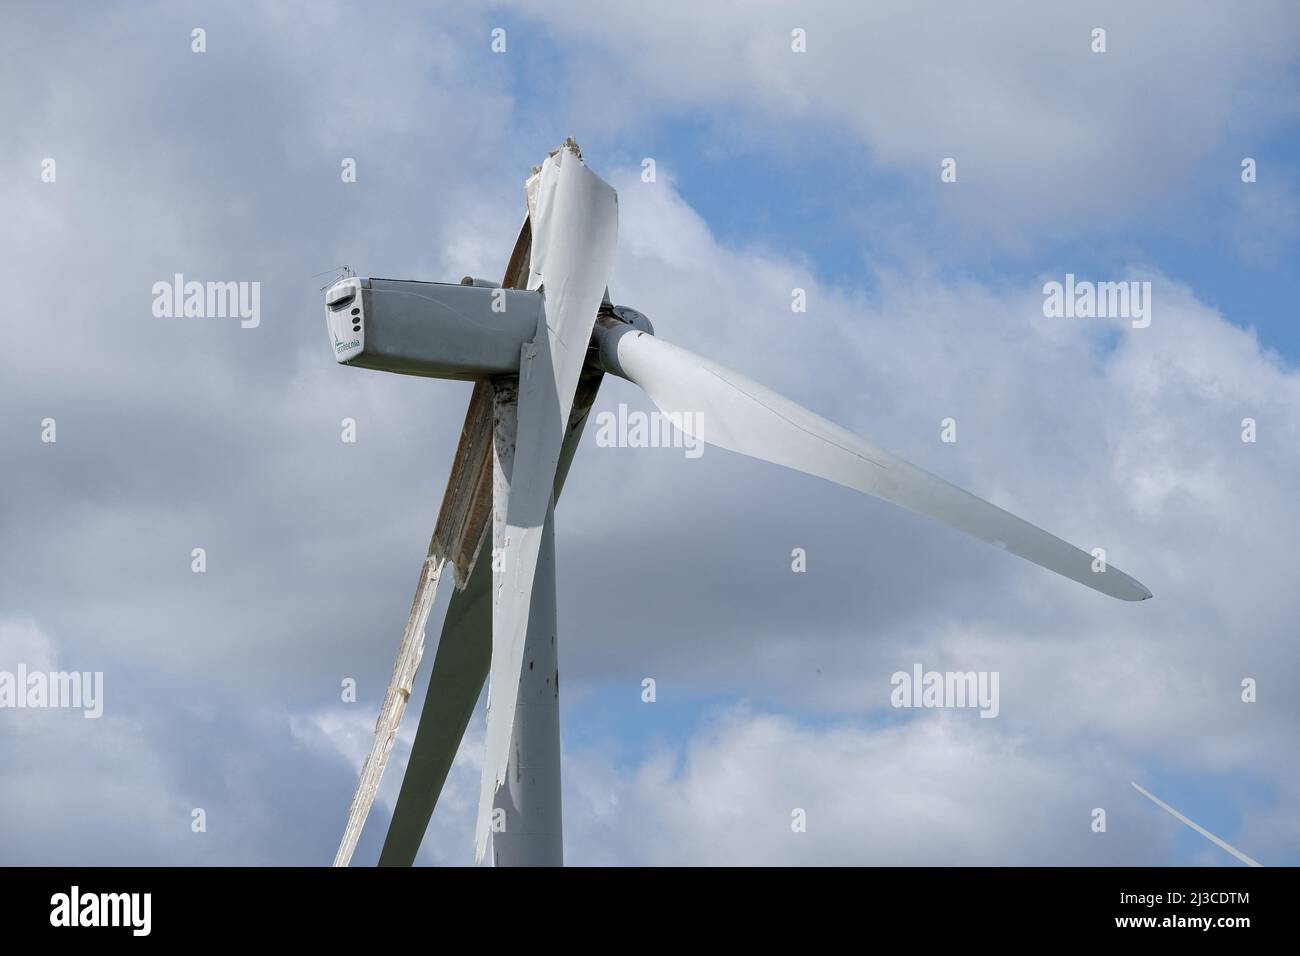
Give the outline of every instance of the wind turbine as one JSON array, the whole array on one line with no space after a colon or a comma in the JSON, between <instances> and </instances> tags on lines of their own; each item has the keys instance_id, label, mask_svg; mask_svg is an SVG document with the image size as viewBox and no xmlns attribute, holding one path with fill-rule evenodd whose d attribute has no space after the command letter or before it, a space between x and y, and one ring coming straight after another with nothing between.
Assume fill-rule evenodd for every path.
<instances>
[{"instance_id":1,"label":"wind turbine","mask_svg":"<svg viewBox=\"0 0 1300 956\"><path fill-rule=\"evenodd\" d=\"M673 422L681 421L694 439L823 478L909 508L1118 599L1138 601L1152 596L1142 584L1110 565L1097 572L1091 555L887 452L735 372L659 339L644 314L612 303L607 288L617 231L617 193L585 165L577 145L569 138L524 184L528 210L501 284L468 277L454 284L346 276L326 289L326 313L338 363L365 368L475 382L460 441L368 758L362 771L334 865L347 866L380 781L422 656L425 626L441 575L449 565L457 588L448 607L413 747L379 864L411 865L484 682L489 679L486 745L476 827L476 861L482 862L490 839L496 865L562 865L553 511L603 375L615 374L639 385ZM490 523L490 568L482 551Z\"/></svg>"}]
</instances>

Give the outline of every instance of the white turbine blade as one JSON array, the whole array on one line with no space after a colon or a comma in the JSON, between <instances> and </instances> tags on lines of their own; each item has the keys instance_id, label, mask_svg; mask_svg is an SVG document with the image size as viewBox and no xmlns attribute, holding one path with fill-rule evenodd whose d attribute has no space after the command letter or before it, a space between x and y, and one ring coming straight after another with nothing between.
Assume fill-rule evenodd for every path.
<instances>
[{"instance_id":1,"label":"white turbine blade","mask_svg":"<svg viewBox=\"0 0 1300 956\"><path fill-rule=\"evenodd\" d=\"M350 806L347 825L333 864L336 868L348 866L372 805L410 695L413 681L423 653L426 623L435 597L444 561L430 553L423 564L415 596L399 649L396 662L376 724L375 735Z\"/></svg>"},{"instance_id":2,"label":"white turbine blade","mask_svg":"<svg viewBox=\"0 0 1300 956\"><path fill-rule=\"evenodd\" d=\"M448 607L413 745L380 859L379 866L412 866L490 668L492 570L482 558L476 572L469 576L464 590L454 592ZM599 374L588 383L572 412L555 479L554 496L558 500L600 382Z\"/></svg>"},{"instance_id":3,"label":"white turbine blade","mask_svg":"<svg viewBox=\"0 0 1300 956\"><path fill-rule=\"evenodd\" d=\"M454 592L447 610L429 679L425 700L389 828L379 859L379 866L412 866L470 718L488 674L491 647L490 570L482 560L463 591Z\"/></svg>"},{"instance_id":4,"label":"white turbine blade","mask_svg":"<svg viewBox=\"0 0 1300 956\"><path fill-rule=\"evenodd\" d=\"M492 428L492 391L490 386L482 382L475 386L435 528L431 538L397 656L397 660L376 725L373 744L365 762L349 811L348 822L333 865L348 866L382 778L423 652L426 625L443 569L449 565L458 586L463 586L475 562L489 511L491 490L490 439Z\"/></svg>"},{"instance_id":5,"label":"white turbine blade","mask_svg":"<svg viewBox=\"0 0 1300 956\"><path fill-rule=\"evenodd\" d=\"M625 327L602 338L601 355L606 367L642 387L654 402L687 433L716 446L814 475L909 508L1113 597L1133 601L1152 597L1147 588L1112 565L1094 573L1092 555L993 505L889 453L736 372L642 332Z\"/></svg>"},{"instance_id":6,"label":"white turbine blade","mask_svg":"<svg viewBox=\"0 0 1300 956\"><path fill-rule=\"evenodd\" d=\"M1255 867L1262 867L1263 865L1238 850L1194 822L1134 782L1130 783L1136 790L1155 804L1189 827L1208 839L1247 865Z\"/></svg>"},{"instance_id":7,"label":"white turbine blade","mask_svg":"<svg viewBox=\"0 0 1300 956\"><path fill-rule=\"evenodd\" d=\"M617 204L615 191L584 166L575 150L565 146L548 159L541 169L533 234L530 287L544 286L545 308L536 338L523 348L517 402L517 432L506 437L499 428L496 442L513 444L512 463L505 471L506 487L495 496L494 523L501 523L501 572L494 576L491 666L486 748L476 831L476 860L481 863L490 831L494 793L505 780L537 559L562 445L596 315L607 284L617 232Z\"/></svg>"}]
</instances>

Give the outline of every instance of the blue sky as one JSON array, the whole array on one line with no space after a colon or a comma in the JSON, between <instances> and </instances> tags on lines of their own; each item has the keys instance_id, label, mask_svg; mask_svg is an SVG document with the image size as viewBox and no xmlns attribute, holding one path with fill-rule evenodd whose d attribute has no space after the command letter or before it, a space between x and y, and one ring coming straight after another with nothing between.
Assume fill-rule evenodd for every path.
<instances>
[{"instance_id":1,"label":"blue sky","mask_svg":"<svg viewBox=\"0 0 1300 956\"><path fill-rule=\"evenodd\" d=\"M721 241L738 246L757 245L803 258L817 278L845 287L871 289L871 264L890 261L900 227L959 273L987 281L1018 281L1043 273L1059 274L1063 261L1080 276L1108 274L1138 260L1174 279L1194 285L1200 297L1239 326L1257 328L1265 345L1295 362L1297 345L1288 286L1300 253L1295 184L1300 175L1294 89L1300 79L1293 59L1259 93L1275 115L1259 120L1247 95L1235 103L1214 140L1189 151L1202 154L1166 190L1148 157L1116 140L1104 147L1124 157L1134 180L1153 179L1151 216L1138 208L1118 221L1081 215L1036 233L1027 245L1012 250L958 235L966 224L947 213L936 176L879 162L870 143L846 133L845 123L797 116L780 117L780 136L773 136L774 121L718 114L705 104L628 119L635 136L597 135L588 141L612 162L634 166L650 155L673 177L675 187ZM470 59L474 69L505 83L513 96L533 114L524 132L584 126L584 117L572 107L573 89L580 81L564 73L572 46L533 19L504 7L493 11L492 22L506 29L514 44L508 58L481 47ZM1256 191L1279 199L1278 219L1256 235L1258 245L1243 250L1233 234L1243 193L1240 162L1250 155L1260 171ZM876 223L866 219L869 210L888 201L901 215ZM816 156L816 173L810 175L809 152Z\"/></svg>"}]
</instances>

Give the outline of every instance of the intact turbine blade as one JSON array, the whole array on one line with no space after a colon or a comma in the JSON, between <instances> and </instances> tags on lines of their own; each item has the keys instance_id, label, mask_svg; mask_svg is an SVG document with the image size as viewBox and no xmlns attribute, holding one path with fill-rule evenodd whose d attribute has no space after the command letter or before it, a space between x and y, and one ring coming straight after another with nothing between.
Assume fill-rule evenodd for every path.
<instances>
[{"instance_id":1,"label":"intact turbine blade","mask_svg":"<svg viewBox=\"0 0 1300 956\"><path fill-rule=\"evenodd\" d=\"M689 434L710 444L820 477L923 514L1112 597L1136 602L1153 596L1146 587L1111 564L1094 573L1094 557L1030 523L899 458L734 371L626 325L602 325L598 335L602 367L639 385L661 410Z\"/></svg>"},{"instance_id":2,"label":"intact turbine blade","mask_svg":"<svg viewBox=\"0 0 1300 956\"><path fill-rule=\"evenodd\" d=\"M537 184L529 287L543 289L546 306L534 340L522 350L515 422L512 402L498 400L498 481L494 499L494 524L500 528L500 572L494 574L492 605L492 647L486 745L476 829L476 861L481 863L486 849L495 793L505 781L537 561L563 442L595 319L607 285L617 233L616 191L584 166L575 147L567 143L543 164Z\"/></svg>"}]
</instances>

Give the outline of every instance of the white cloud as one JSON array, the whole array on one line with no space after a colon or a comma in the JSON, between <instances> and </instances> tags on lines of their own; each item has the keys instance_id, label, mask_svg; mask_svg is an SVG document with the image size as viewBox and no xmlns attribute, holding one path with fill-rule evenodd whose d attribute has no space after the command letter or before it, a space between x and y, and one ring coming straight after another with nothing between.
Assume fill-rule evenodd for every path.
<instances>
[{"instance_id":1,"label":"white cloud","mask_svg":"<svg viewBox=\"0 0 1300 956\"><path fill-rule=\"evenodd\" d=\"M0 709L0 766L0 804L6 820L23 824L0 827L0 862L54 865L94 860L129 865L165 858L190 827L189 809L171 786L166 768L119 687L106 678L103 685L103 714L89 721L78 708ZM82 670L84 662L68 656L35 620L25 619L0 619L0 670L11 671L22 663L29 672Z\"/></svg>"},{"instance_id":2,"label":"white cloud","mask_svg":"<svg viewBox=\"0 0 1300 956\"><path fill-rule=\"evenodd\" d=\"M740 709L703 725L683 752L665 751L619 773L589 754L570 754L566 769L569 859L581 864L718 865L957 865L1123 863L1148 861L1164 851L1168 839L1146 827L1121 801L1123 771L1111 764L1075 764L1060 754L1035 752L1025 739L996 733L989 722L934 714L895 726L871 728L846 724L813 730L789 718ZM1091 810L1109 804L1107 833L1091 832ZM794 831L795 810L804 810L806 832Z\"/></svg>"},{"instance_id":3,"label":"white cloud","mask_svg":"<svg viewBox=\"0 0 1300 956\"><path fill-rule=\"evenodd\" d=\"M1154 203L1172 212L1181 200L1178 191L1205 161L1224 162L1223 180L1232 180L1239 156L1222 160L1218 144L1245 141L1258 129L1295 115L1295 103L1277 95L1300 43L1300 22L1285 1L1252 3L1249 15L1230 7L1198 6L1194 11L1172 0L1139 4L1107 2L1073 8L1027 0L987 5L928 2L866 3L658 3L652 11L637 5L533 0L525 7L554 34L567 39L566 58L577 76L600 76L600 83L576 84L570 96L586 125L629 136L647 119L704 112L720 153L732 142L805 157L792 174L807 174L822 147L847 133L869 148L862 175L871 175L873 165L938 189L941 159L958 159L958 186L947 186L936 211L957 210L974 242L1035 246L1041 237L1022 231L1032 224L1062 237L1150 223ZM1107 53L1090 52L1094 27L1107 29ZM791 52L791 29L806 30L807 53Z\"/></svg>"}]
</instances>

